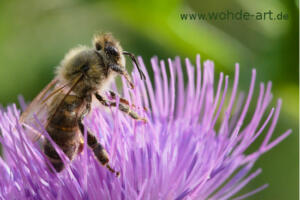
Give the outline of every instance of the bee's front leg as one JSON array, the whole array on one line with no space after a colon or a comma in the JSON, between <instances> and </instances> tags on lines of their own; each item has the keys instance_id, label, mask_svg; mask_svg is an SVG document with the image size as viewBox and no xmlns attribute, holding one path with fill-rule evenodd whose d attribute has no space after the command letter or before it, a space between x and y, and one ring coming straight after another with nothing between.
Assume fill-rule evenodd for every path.
<instances>
[{"instance_id":1,"label":"bee's front leg","mask_svg":"<svg viewBox=\"0 0 300 200\"><path fill-rule=\"evenodd\" d=\"M87 141L88 145L93 151L95 156L99 162L103 165L107 167L107 169L118 176L119 176L119 172L114 170L108 163L109 163L109 157L107 152L102 145L98 142L96 137L90 132L87 129ZM84 138L84 126L81 119L80 121L79 119L78 123L80 130Z\"/></svg>"},{"instance_id":2,"label":"bee's front leg","mask_svg":"<svg viewBox=\"0 0 300 200\"><path fill-rule=\"evenodd\" d=\"M133 84L129 75L127 71L123 69L119 66L119 65L113 64L109 66L112 70L120 74L121 76L122 74L131 88L132 89L134 89L134 84Z\"/></svg>"}]
</instances>

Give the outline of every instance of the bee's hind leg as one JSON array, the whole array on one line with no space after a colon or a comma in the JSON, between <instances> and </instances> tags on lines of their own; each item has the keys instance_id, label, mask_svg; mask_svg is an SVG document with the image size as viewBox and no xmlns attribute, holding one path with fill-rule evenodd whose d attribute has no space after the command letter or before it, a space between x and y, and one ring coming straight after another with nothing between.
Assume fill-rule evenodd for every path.
<instances>
[{"instance_id":1,"label":"bee's hind leg","mask_svg":"<svg viewBox=\"0 0 300 200\"><path fill-rule=\"evenodd\" d=\"M119 172L114 170L108 163L109 163L109 157L107 152L102 145L98 142L96 137L90 132L87 129L87 141L88 145L93 151L95 156L99 162L103 165L111 172L115 174L117 175L115 176L119 176L120 173ZM84 136L84 125L83 125L81 120L79 120L78 123L80 130L83 136Z\"/></svg>"}]
</instances>

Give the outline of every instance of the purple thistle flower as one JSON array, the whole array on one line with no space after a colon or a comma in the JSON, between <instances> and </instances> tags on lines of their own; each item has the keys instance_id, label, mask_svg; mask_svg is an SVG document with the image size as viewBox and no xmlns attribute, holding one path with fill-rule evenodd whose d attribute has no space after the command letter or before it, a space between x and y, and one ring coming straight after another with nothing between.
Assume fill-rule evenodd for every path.
<instances>
[{"instance_id":1,"label":"purple thistle flower","mask_svg":"<svg viewBox=\"0 0 300 200\"><path fill-rule=\"evenodd\" d=\"M262 185L252 192L239 197L233 198L235 194L260 173L261 169L250 172L257 159L280 142L290 134L290 129L277 138L270 141L278 119L282 100L278 101L276 108L267 108L272 98L270 81L266 86L261 82L255 110L250 121L246 123L245 119L254 91L256 71L253 69L249 91L247 96L238 93L237 89L239 78L239 66L236 67L232 91L228 91L229 86L228 77L220 74L215 92L214 67L212 61L206 61L201 72L200 57L197 56L195 68L187 58L185 64L188 77L187 86L185 87L180 59L168 60L170 79L167 78L167 70L164 61L158 62L157 57L151 60L154 76L155 88L151 84L149 76L146 72L146 82L141 81L137 72L133 72L133 78L136 86L133 91L129 90L124 81L122 95L136 105L136 110L148 119L147 124L136 122L113 107L109 112L101 107L94 110L90 116L85 119L85 125L94 133L109 152L112 166L122 173L118 179L96 161L90 149L85 146L82 154L77 157L64 171L58 174L50 172L45 163L45 157L37 143L33 143L25 136L25 132L19 123L20 112L15 105L10 106L5 110L0 110L0 128L2 135L0 139L3 149L3 158L0 158L0 199L143 199L147 200L162 199L209 199L213 200L228 199L243 199L267 187L267 185ZM246 155L245 151L263 132L267 132L258 150ZM140 57L139 62L145 73L147 69ZM143 106L147 107L148 111L142 110ZM265 131L268 124L269 128Z\"/></svg>"}]
</instances>

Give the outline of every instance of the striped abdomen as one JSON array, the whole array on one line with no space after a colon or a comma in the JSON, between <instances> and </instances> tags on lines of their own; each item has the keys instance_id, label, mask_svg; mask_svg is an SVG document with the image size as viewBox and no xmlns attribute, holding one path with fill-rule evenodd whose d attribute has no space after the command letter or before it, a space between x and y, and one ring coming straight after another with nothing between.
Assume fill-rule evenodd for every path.
<instances>
[{"instance_id":1,"label":"striped abdomen","mask_svg":"<svg viewBox=\"0 0 300 200\"><path fill-rule=\"evenodd\" d=\"M81 116L81 112L82 113L85 106L82 99L72 95L68 95L62 103L53 107L52 111L49 112L48 123L46 129L52 139L63 151L71 161L77 153L80 144L80 140L81 136L79 133L79 129L78 120ZM59 156L51 144L48 140L46 140L43 148L45 153L54 167L59 173L64 167L63 163ZM63 96L54 99L55 103L62 102L58 100ZM59 106L59 108L56 107Z\"/></svg>"}]
</instances>

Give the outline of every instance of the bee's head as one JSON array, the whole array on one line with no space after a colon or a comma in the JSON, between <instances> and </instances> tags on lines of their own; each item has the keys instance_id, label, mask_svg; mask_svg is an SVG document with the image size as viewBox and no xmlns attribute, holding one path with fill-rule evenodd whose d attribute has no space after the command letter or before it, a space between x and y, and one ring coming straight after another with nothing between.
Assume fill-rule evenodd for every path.
<instances>
[{"instance_id":1,"label":"bee's head","mask_svg":"<svg viewBox=\"0 0 300 200\"><path fill-rule=\"evenodd\" d=\"M98 34L94 36L93 41L93 45L97 52L98 52L104 57L106 61L111 63L116 64L122 68L125 68L125 59L123 54L123 50L118 41L109 33L106 33L102 34Z\"/></svg>"},{"instance_id":2,"label":"bee's head","mask_svg":"<svg viewBox=\"0 0 300 200\"><path fill-rule=\"evenodd\" d=\"M57 76L61 83L66 83L71 86L75 80L76 83L77 77L83 77L74 90L75 92L79 93L83 92L87 90L91 91L98 90L108 84L117 73L124 76L133 89L133 84L130 80L130 78L125 68L125 60L124 55L129 55L132 60L137 66L142 78L144 78L144 75L141 71L135 58L133 54L123 51L118 41L109 33L95 35L93 41L93 48L86 47L84 46L80 46L69 51L58 67L56 71Z\"/></svg>"},{"instance_id":3,"label":"bee's head","mask_svg":"<svg viewBox=\"0 0 300 200\"><path fill-rule=\"evenodd\" d=\"M138 64L134 55L134 54L128 52L123 50L118 41L109 33L105 33L103 34L99 34L95 35L93 41L93 45L97 52L103 56L108 64L112 66L116 65L122 69L120 70L125 70L125 60L124 55L128 55L135 64L138 69L139 73L140 73L141 79L145 79L145 76L141 70Z\"/></svg>"}]
</instances>

